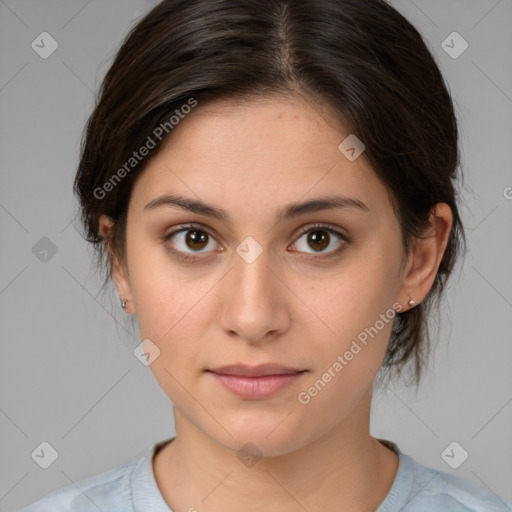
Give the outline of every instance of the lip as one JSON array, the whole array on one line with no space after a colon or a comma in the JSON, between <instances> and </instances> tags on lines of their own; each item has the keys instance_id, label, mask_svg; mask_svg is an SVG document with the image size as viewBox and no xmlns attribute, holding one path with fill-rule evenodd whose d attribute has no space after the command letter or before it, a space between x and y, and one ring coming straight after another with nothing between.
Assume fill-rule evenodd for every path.
<instances>
[{"instance_id":1,"label":"lip","mask_svg":"<svg viewBox=\"0 0 512 512\"><path fill-rule=\"evenodd\" d=\"M260 377L274 375L285 375L296 374L304 371L305 370L296 369L273 363L266 363L255 366L251 366L240 364L228 365L216 368L208 371L218 374L234 376L249 377Z\"/></svg>"},{"instance_id":2,"label":"lip","mask_svg":"<svg viewBox=\"0 0 512 512\"><path fill-rule=\"evenodd\" d=\"M298 380L308 370L299 370L271 363L251 367L243 365L233 365L217 368L213 370L207 370L211 375L228 390L239 397L250 400L255 400L269 398Z\"/></svg>"}]
</instances>

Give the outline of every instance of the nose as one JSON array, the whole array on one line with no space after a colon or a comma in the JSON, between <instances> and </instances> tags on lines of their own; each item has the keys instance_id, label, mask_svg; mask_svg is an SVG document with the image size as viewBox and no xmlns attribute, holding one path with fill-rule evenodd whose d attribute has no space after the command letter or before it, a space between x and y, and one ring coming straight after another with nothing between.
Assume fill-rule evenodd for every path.
<instances>
[{"instance_id":1,"label":"nose","mask_svg":"<svg viewBox=\"0 0 512 512\"><path fill-rule=\"evenodd\" d=\"M254 261L249 262L235 253L234 266L222 283L220 290L220 317L221 327L232 337L237 337L252 344L265 343L280 336L289 328L290 318L287 302L287 298L290 293L285 284L277 266L269 261L268 252L264 250Z\"/></svg>"}]
</instances>

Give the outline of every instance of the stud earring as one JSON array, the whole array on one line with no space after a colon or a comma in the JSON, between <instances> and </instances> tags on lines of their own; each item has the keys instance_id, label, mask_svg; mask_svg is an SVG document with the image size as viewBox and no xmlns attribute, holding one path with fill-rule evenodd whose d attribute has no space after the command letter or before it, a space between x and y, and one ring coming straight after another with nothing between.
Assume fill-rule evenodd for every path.
<instances>
[{"instance_id":1,"label":"stud earring","mask_svg":"<svg viewBox=\"0 0 512 512\"><path fill-rule=\"evenodd\" d=\"M121 298L121 305L124 310L126 308L127 300L128 299L125 299Z\"/></svg>"},{"instance_id":2,"label":"stud earring","mask_svg":"<svg viewBox=\"0 0 512 512\"><path fill-rule=\"evenodd\" d=\"M409 306L412 307L416 305L414 304L416 304L414 300L411 299L408 303Z\"/></svg>"}]
</instances>

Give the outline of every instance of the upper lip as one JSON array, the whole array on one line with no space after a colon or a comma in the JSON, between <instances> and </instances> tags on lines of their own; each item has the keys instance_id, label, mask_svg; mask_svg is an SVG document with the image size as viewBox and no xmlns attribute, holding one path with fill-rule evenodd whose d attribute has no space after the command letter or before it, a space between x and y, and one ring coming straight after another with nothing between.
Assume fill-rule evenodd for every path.
<instances>
[{"instance_id":1,"label":"upper lip","mask_svg":"<svg viewBox=\"0 0 512 512\"><path fill-rule=\"evenodd\" d=\"M304 370L296 369L273 363L267 363L255 366L249 366L241 364L227 365L209 370L214 373L226 375L253 377L275 375L280 375L295 374L303 372Z\"/></svg>"}]
</instances>

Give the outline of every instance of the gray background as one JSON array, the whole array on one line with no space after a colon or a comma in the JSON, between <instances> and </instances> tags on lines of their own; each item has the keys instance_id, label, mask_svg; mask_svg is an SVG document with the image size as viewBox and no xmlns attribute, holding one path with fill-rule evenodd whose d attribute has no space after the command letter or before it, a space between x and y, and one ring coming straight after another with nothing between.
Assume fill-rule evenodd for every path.
<instances>
[{"instance_id":1,"label":"gray background","mask_svg":"<svg viewBox=\"0 0 512 512\"><path fill-rule=\"evenodd\" d=\"M121 311L115 293L99 294L100 283L92 265L91 252L75 228L76 207L71 188L77 164L81 132L94 103L94 94L120 41L135 21L157 2L145 0L31 0L0 0L0 313L1 352L0 419L0 511L14 511L53 490L143 455L150 444L174 435L171 404L154 380L151 372L131 352L140 341L135 328ZM461 124L465 179L462 212L468 235L469 251L459 279L452 282L430 374L426 376L417 395L403 387L391 387L374 398L371 434L395 441L402 450L424 464L467 478L510 500L512 496L512 302L511 237L512 203L512 153L512 1L399 0L392 2L424 34L452 90ZM457 470L449 468L440 454L453 440L468 450L469 457ZM30 454L45 440L58 450L58 459L46 471L35 463ZM42 31L50 32L60 46L48 59L42 59L30 46ZM470 46L457 60L449 56L441 44L452 31L458 31ZM45 257L32 248L46 236L58 251Z\"/></svg>"}]
</instances>

